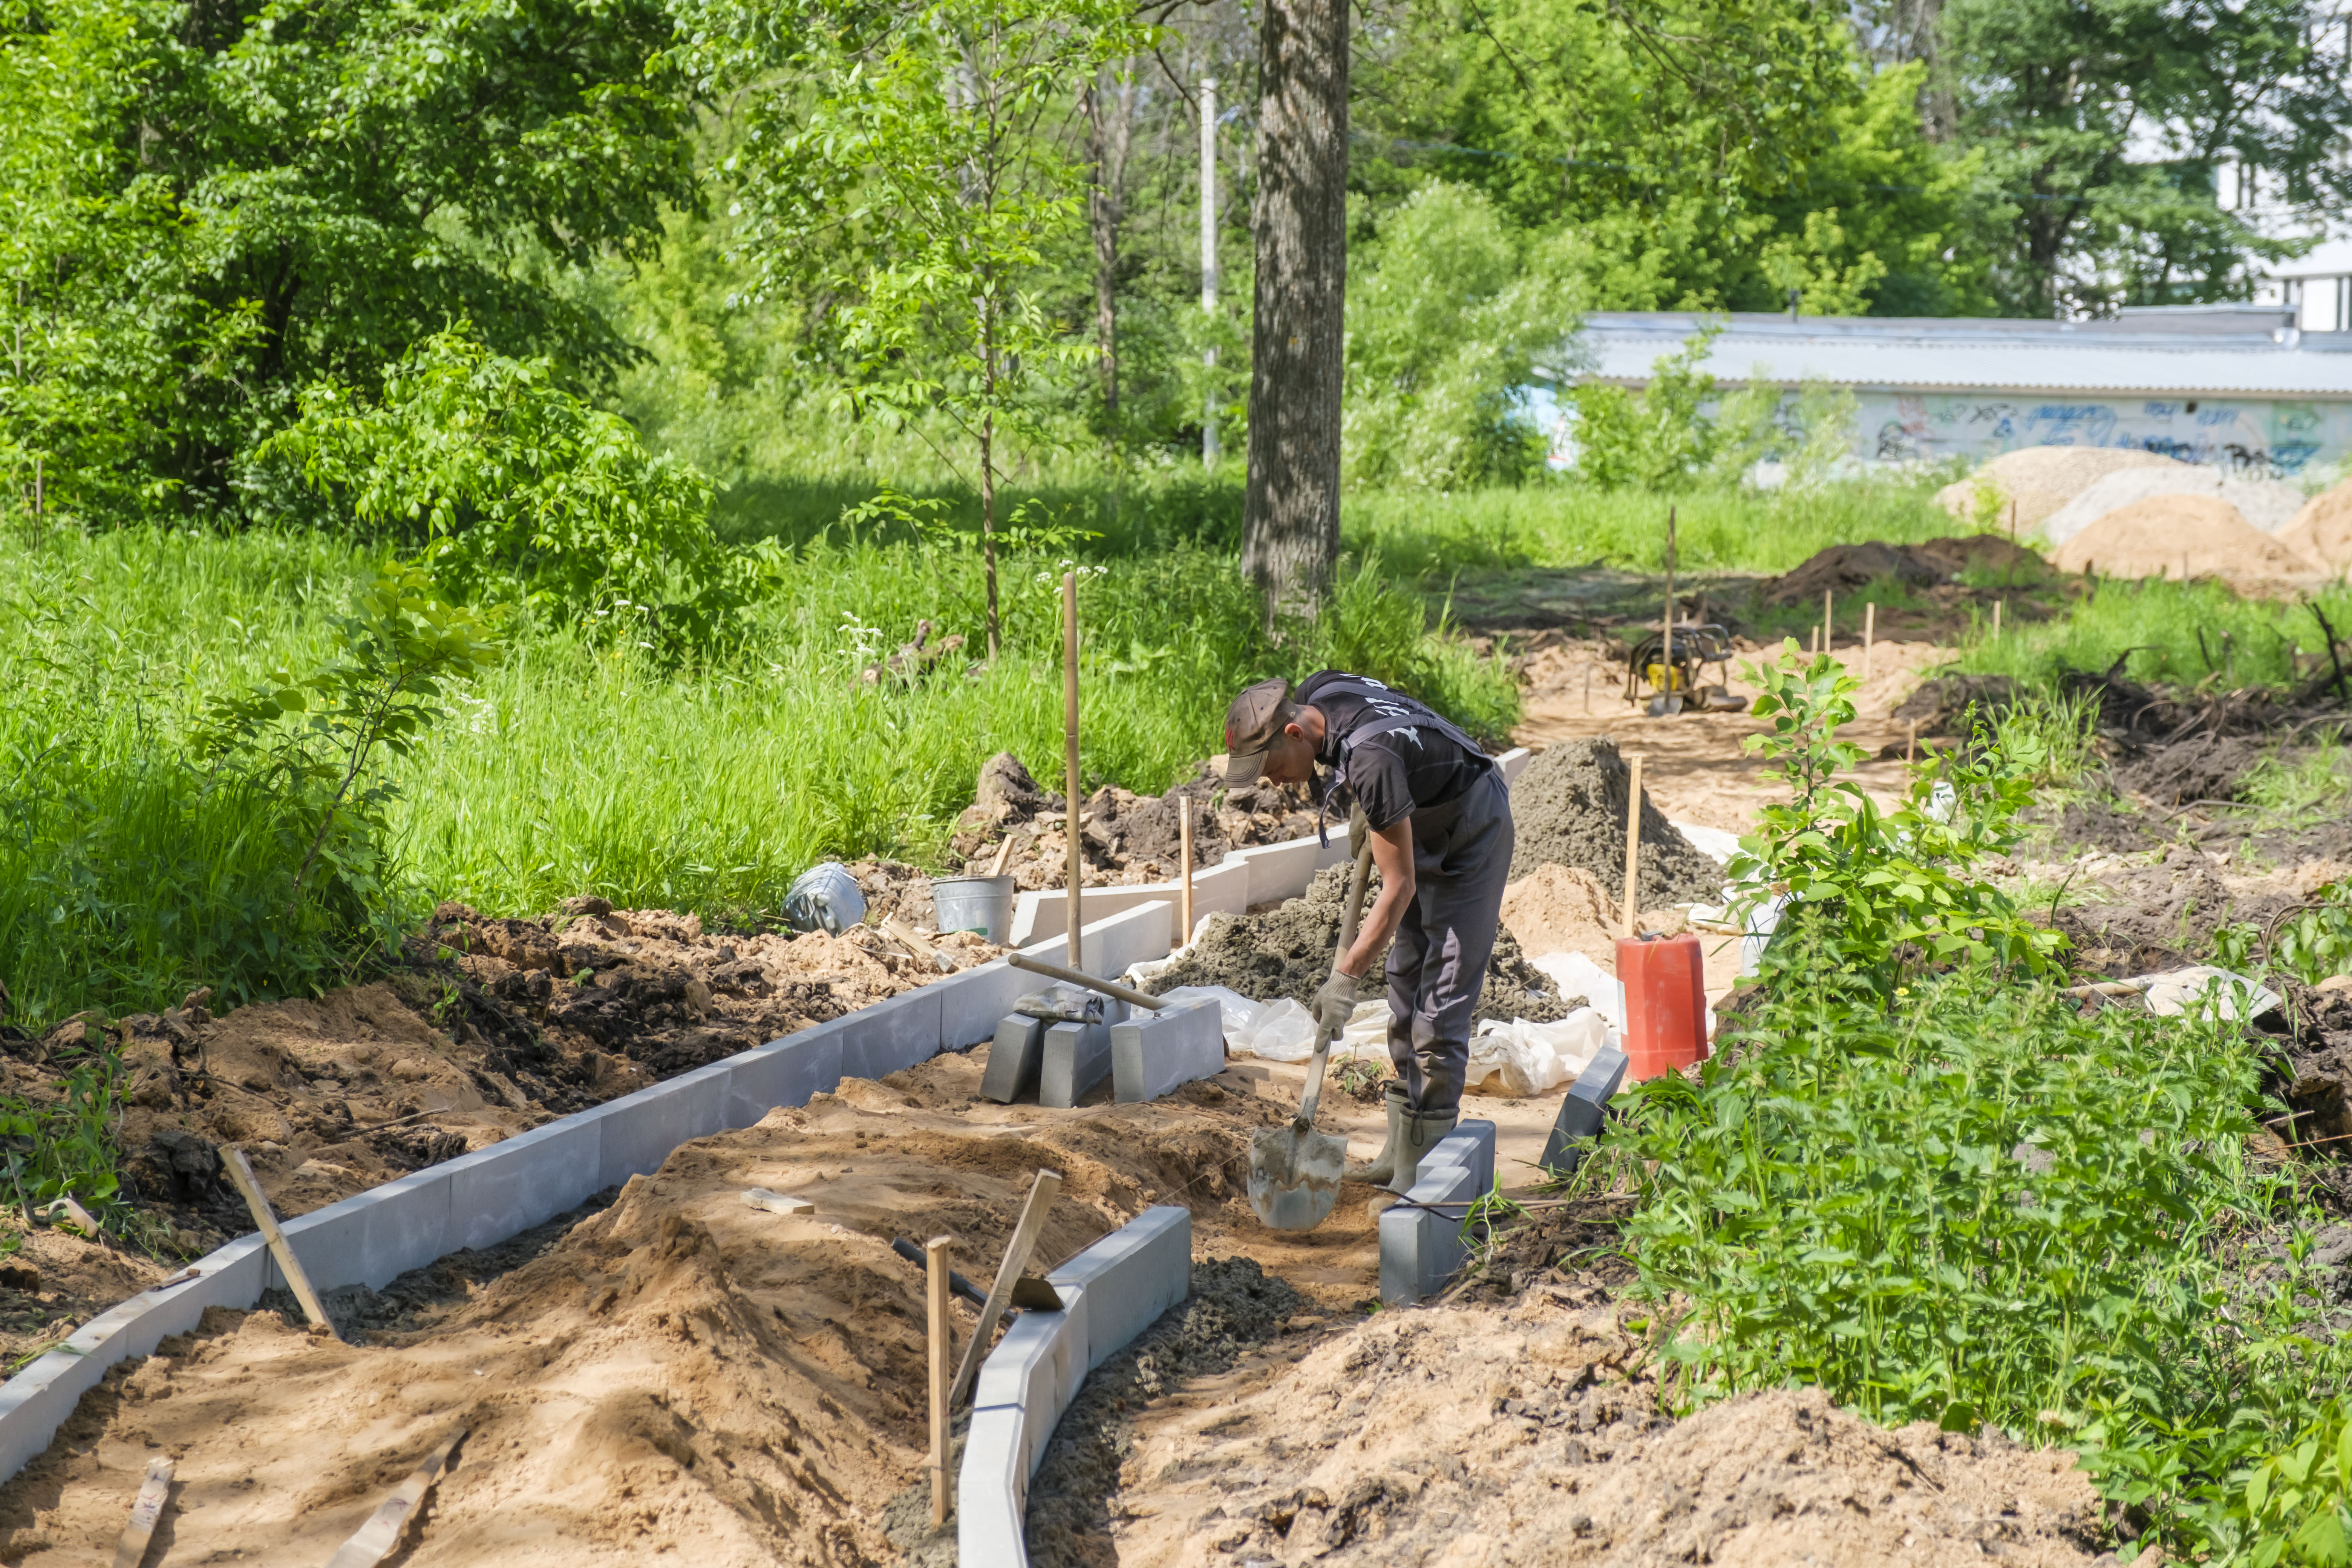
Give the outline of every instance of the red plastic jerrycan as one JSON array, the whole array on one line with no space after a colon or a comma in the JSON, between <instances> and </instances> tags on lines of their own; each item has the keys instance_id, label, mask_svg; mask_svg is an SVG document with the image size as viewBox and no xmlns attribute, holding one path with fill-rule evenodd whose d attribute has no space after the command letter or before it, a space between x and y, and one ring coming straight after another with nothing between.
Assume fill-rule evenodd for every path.
<instances>
[{"instance_id":1,"label":"red plastic jerrycan","mask_svg":"<svg viewBox=\"0 0 2352 1568\"><path fill-rule=\"evenodd\" d=\"M1618 939L1616 945L1617 975L1625 991L1625 1016L1621 1037L1629 1060L1628 1081L1637 1081L1687 1067L1704 1058L1708 1048L1702 945L1696 935L1686 932L1668 939Z\"/></svg>"}]
</instances>

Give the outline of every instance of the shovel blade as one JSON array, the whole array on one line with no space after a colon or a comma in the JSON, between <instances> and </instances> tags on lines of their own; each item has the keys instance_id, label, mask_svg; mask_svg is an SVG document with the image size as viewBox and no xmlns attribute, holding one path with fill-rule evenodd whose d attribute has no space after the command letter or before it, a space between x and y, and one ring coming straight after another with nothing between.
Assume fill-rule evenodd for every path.
<instances>
[{"instance_id":1,"label":"shovel blade","mask_svg":"<svg viewBox=\"0 0 2352 1568\"><path fill-rule=\"evenodd\" d=\"M1259 1131L1253 1136L1247 1193L1254 1211L1269 1229L1307 1230L1316 1227L1329 1215L1336 1202L1344 1172L1346 1145L1342 1138L1286 1125Z\"/></svg>"},{"instance_id":2,"label":"shovel blade","mask_svg":"<svg viewBox=\"0 0 2352 1568\"><path fill-rule=\"evenodd\" d=\"M1683 711L1684 700L1683 695L1677 692L1654 696L1646 706L1646 715L1653 718L1677 715Z\"/></svg>"}]
</instances>

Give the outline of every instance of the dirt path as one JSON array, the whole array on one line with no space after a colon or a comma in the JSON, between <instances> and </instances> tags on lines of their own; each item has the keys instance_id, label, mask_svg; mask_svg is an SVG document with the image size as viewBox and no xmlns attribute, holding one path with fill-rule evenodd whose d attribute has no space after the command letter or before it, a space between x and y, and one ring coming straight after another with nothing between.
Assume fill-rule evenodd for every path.
<instances>
[{"instance_id":1,"label":"dirt path","mask_svg":"<svg viewBox=\"0 0 2352 1568\"><path fill-rule=\"evenodd\" d=\"M1626 752L1644 755L1644 789L1671 818L1736 833L1747 831L1758 805L1784 797L1784 792L1759 780L1761 764L1740 750L1745 736L1770 731L1770 721L1749 714L1686 714L1653 721L1622 700L1622 666L1592 643L1555 646L1533 656L1526 666L1523 718L1512 739L1521 745L1542 746L1581 736L1608 735ZM1932 668L1958 658L1956 651L1933 643L1878 643L1873 651L1871 679L1853 697L1858 720L1843 733L1874 753L1906 738L1892 712ZM1871 761L1854 770L1854 776L1876 797L1888 801L1899 795L1906 779L1900 761ZM1758 690L1736 677L1740 659L1734 659L1731 690L1753 701ZM1859 674L1860 648L1841 647L1838 654ZM1591 680L1591 711L1584 706L1588 675ZM1751 661L1764 655L1753 649L1741 657Z\"/></svg>"}]
</instances>

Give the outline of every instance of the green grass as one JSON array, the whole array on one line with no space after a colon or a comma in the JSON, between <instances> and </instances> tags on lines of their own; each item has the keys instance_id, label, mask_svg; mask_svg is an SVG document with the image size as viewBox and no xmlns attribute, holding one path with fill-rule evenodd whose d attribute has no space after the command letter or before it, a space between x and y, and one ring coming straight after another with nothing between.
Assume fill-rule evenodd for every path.
<instances>
[{"instance_id":1,"label":"green grass","mask_svg":"<svg viewBox=\"0 0 2352 1568\"><path fill-rule=\"evenodd\" d=\"M2000 639L1990 637L1989 622L1979 622L1959 667L1972 672L2004 674L2035 685L2051 683L2066 668L2103 672L2125 657L2124 674L2141 682L2231 687L2301 682L2326 667L2319 623L2307 605L2294 601L2242 598L2220 583L2105 580L2063 619L2005 626ZM2352 589L2340 584L2315 596L2338 637L2352 637Z\"/></svg>"}]
</instances>

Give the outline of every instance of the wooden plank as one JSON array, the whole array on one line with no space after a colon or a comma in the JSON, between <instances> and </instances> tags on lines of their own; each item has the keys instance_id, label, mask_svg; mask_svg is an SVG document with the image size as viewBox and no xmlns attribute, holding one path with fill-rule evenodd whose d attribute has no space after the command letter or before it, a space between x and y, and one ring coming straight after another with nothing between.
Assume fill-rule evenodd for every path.
<instances>
[{"instance_id":1,"label":"wooden plank","mask_svg":"<svg viewBox=\"0 0 2352 1568\"><path fill-rule=\"evenodd\" d=\"M113 1556L113 1568L140 1568L167 1500L176 1462L167 1457L149 1460L144 1479L132 1505L130 1517Z\"/></svg>"},{"instance_id":2,"label":"wooden plank","mask_svg":"<svg viewBox=\"0 0 2352 1568\"><path fill-rule=\"evenodd\" d=\"M936 1532L945 1526L949 1507L948 1458L950 1447L949 1388L951 1338L948 1252L952 1244L950 1237L939 1236L926 1244L929 1364L929 1468L931 1486L931 1528Z\"/></svg>"},{"instance_id":3,"label":"wooden plank","mask_svg":"<svg viewBox=\"0 0 2352 1568\"><path fill-rule=\"evenodd\" d=\"M241 1146L228 1148L226 1168L246 1201L256 1223L294 1295L312 1324L323 1328L330 1337L340 1337L261 1189Z\"/></svg>"},{"instance_id":4,"label":"wooden plank","mask_svg":"<svg viewBox=\"0 0 2352 1568\"><path fill-rule=\"evenodd\" d=\"M1046 1213L1064 1181L1062 1173L1041 1168L1034 1180L981 1314L975 1336L963 1355L949 1399L950 1409L961 1404L971 1388L997 1326L1040 1235Z\"/></svg>"},{"instance_id":5,"label":"wooden plank","mask_svg":"<svg viewBox=\"0 0 2352 1568\"><path fill-rule=\"evenodd\" d=\"M463 1426L428 1456L328 1562L325 1568L373 1568L394 1550L413 1516L437 1479L453 1450L467 1434Z\"/></svg>"}]
</instances>

